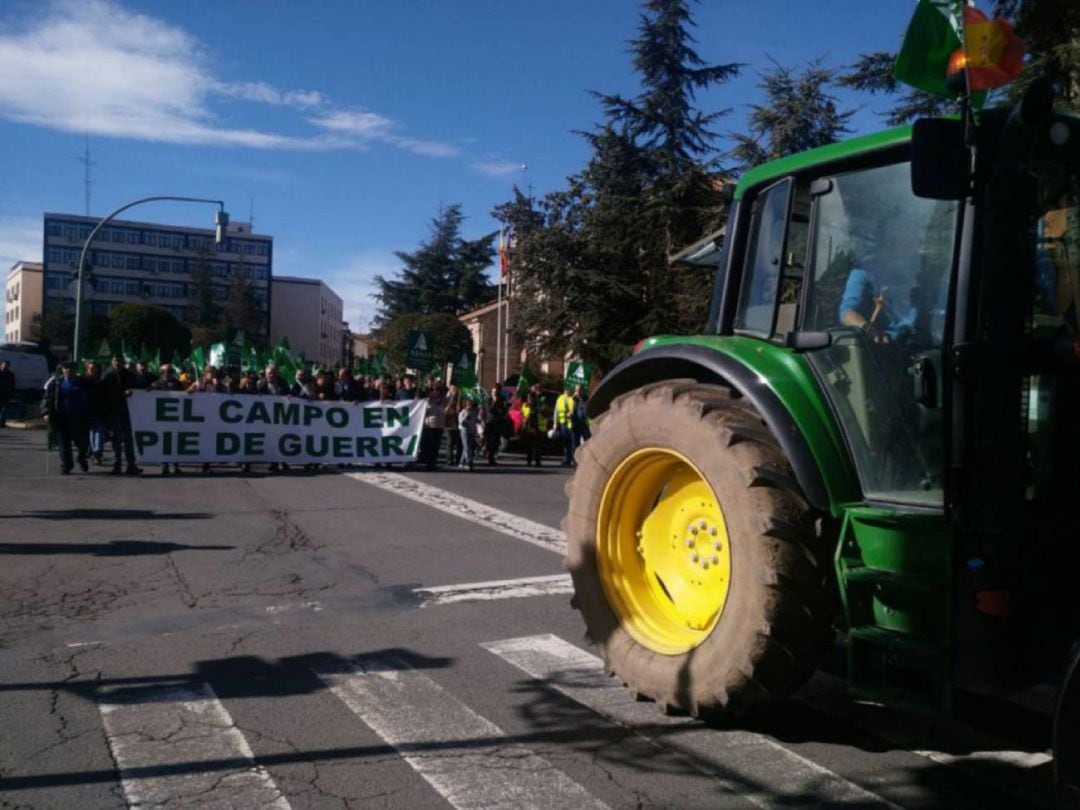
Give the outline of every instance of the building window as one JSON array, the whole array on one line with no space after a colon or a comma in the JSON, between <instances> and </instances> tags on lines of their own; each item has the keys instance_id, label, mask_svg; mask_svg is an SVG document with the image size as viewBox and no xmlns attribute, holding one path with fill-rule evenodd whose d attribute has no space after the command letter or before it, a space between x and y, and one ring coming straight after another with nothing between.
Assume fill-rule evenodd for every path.
<instances>
[{"instance_id":1,"label":"building window","mask_svg":"<svg viewBox=\"0 0 1080 810\"><path fill-rule=\"evenodd\" d=\"M147 245L157 246L158 242L158 238L156 233L151 231L145 231L143 234L143 243Z\"/></svg>"},{"instance_id":2,"label":"building window","mask_svg":"<svg viewBox=\"0 0 1080 810\"><path fill-rule=\"evenodd\" d=\"M91 231L91 227L87 225L83 225L78 227L78 238L81 240L86 240L89 236Z\"/></svg>"},{"instance_id":3,"label":"building window","mask_svg":"<svg viewBox=\"0 0 1080 810\"><path fill-rule=\"evenodd\" d=\"M74 225L63 225L63 236L68 239L74 239L76 235L76 229Z\"/></svg>"},{"instance_id":4,"label":"building window","mask_svg":"<svg viewBox=\"0 0 1080 810\"><path fill-rule=\"evenodd\" d=\"M46 231L47 235L51 237L58 237L62 235L62 229L60 223L50 222L47 224Z\"/></svg>"}]
</instances>

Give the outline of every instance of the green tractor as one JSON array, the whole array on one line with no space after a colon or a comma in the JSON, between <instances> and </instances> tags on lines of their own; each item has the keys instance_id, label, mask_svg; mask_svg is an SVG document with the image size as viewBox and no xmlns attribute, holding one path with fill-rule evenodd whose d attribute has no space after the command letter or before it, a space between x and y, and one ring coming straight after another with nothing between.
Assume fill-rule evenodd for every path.
<instances>
[{"instance_id":1,"label":"green tractor","mask_svg":"<svg viewBox=\"0 0 1080 810\"><path fill-rule=\"evenodd\" d=\"M931 119L768 163L747 173L735 189L706 334L651 337L607 376L590 401L594 438L579 449L565 525L575 605L611 671L638 696L690 714L753 712L792 693L843 643L851 688L876 700L951 712L974 701L1042 702L1054 721L1055 770L1065 793L1080 791L1080 598L1080 402L1080 118L1054 110L1049 82L1038 81L1014 110L986 111L978 120Z\"/></svg>"}]
</instances>

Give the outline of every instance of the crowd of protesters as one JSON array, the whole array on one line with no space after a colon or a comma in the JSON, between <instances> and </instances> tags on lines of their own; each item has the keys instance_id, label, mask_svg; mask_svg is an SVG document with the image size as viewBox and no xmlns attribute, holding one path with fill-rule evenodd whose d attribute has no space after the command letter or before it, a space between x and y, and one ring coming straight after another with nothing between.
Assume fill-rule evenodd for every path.
<instances>
[{"instance_id":1,"label":"crowd of protesters","mask_svg":"<svg viewBox=\"0 0 1080 810\"><path fill-rule=\"evenodd\" d=\"M99 362L87 362L81 375L73 362L63 363L46 385L41 409L59 448L62 474L70 474L77 464L83 472L106 463L106 446L111 447L112 474L140 475L137 464L127 399L136 390L260 395L356 403L426 399L427 405L416 464L433 470L443 463L444 433L446 440L445 464L470 471L482 460L495 467L507 440L519 438L528 466L540 466L545 444L557 439L563 455L562 466L572 466L574 449L589 437L586 396L580 385L559 395L550 414L544 412L545 393L537 385L520 394L512 389L472 390L465 392L436 378L419 383L414 376L353 376L349 369L296 369L291 382L272 364L257 372L233 366L222 368L207 366L200 374L163 364L155 375L145 362L127 363L122 355L116 353L105 370ZM163 476L182 472L176 463L161 466ZM289 464L270 463L270 472L289 470ZM215 465L200 462L201 472L210 473ZM241 463L241 470L251 472L251 464ZM310 470L322 465L306 464Z\"/></svg>"}]
</instances>

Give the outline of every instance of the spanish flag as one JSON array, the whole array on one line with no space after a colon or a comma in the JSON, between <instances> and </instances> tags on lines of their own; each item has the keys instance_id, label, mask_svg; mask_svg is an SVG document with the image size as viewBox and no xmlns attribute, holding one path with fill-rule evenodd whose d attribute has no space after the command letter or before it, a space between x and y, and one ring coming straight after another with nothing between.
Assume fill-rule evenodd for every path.
<instances>
[{"instance_id":1,"label":"spanish flag","mask_svg":"<svg viewBox=\"0 0 1080 810\"><path fill-rule=\"evenodd\" d=\"M1018 76L1023 66L1024 44L1015 34L1013 27L1009 22L999 18L991 20L974 7L964 7L964 63L967 70L969 87L972 92L991 89L1007 84Z\"/></svg>"},{"instance_id":2,"label":"spanish flag","mask_svg":"<svg viewBox=\"0 0 1080 810\"><path fill-rule=\"evenodd\" d=\"M954 0L919 0L908 28L894 68L894 76L899 81L926 92L945 97L957 97L964 85L958 80L966 68L969 91L975 93L1001 86L1013 80L1020 73L1024 51L1023 42L1015 35L1012 25L1003 19L990 20L974 7L962 5Z\"/></svg>"}]
</instances>

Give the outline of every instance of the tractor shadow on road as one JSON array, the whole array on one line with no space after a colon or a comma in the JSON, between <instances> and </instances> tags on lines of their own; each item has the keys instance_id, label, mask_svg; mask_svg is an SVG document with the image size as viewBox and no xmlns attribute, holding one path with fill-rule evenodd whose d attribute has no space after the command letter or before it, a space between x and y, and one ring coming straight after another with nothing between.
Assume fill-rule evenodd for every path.
<instances>
[{"instance_id":1,"label":"tractor shadow on road","mask_svg":"<svg viewBox=\"0 0 1080 810\"><path fill-rule=\"evenodd\" d=\"M590 756L604 768L671 776L709 775L718 804L724 796L751 794L769 806L836 806L832 774L823 768L819 779L811 777L796 794L742 771L747 755L746 732L774 741L799 756L833 769L840 775L901 806L968 808L1054 807L1051 764L1034 766L982 754L981 746L953 739L949 745L939 729L928 730L922 740L889 741L856 724L851 718L828 715L796 699L782 701L767 713L745 717L694 719L684 715L666 715L660 706L655 706L656 721L628 726L617 724L552 688L548 682L527 679L518 682L513 690L521 699L516 713L532 732L527 735L531 743L567 744ZM887 785L901 788L896 796L874 784L876 775L865 770L868 759L844 754L846 748L874 755L874 766L889 774ZM715 747L709 745L709 755L702 755L700 734L716 734ZM940 746L943 756L934 759L911 751ZM581 686L573 672L568 672L568 681ZM945 748L957 759L948 762ZM888 720L897 721L897 713L891 711ZM724 735L735 735L725 744ZM774 767L783 769L782 759Z\"/></svg>"}]
</instances>

